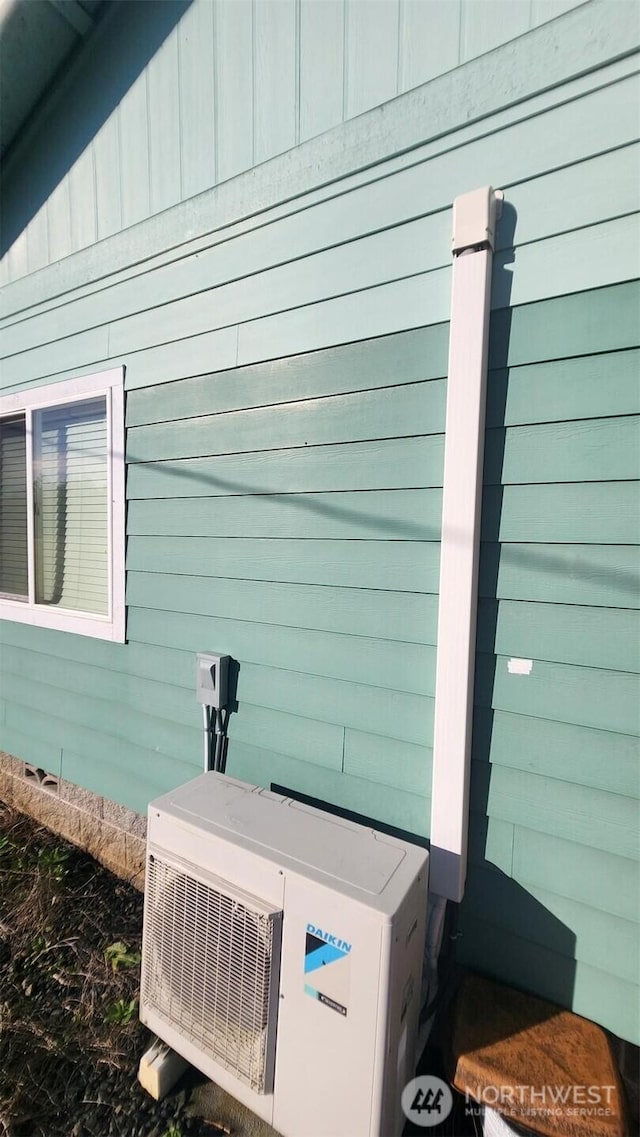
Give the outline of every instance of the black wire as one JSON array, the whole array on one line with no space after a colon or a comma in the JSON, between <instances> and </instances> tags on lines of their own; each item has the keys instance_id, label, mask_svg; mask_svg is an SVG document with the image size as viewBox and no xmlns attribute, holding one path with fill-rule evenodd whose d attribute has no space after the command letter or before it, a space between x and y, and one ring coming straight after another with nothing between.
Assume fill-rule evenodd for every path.
<instances>
[{"instance_id":1,"label":"black wire","mask_svg":"<svg viewBox=\"0 0 640 1137\"><path fill-rule=\"evenodd\" d=\"M206 770L208 772L214 769L211 741L211 708L205 705L206 721L206 740L207 748L206 752L207 756L206 761Z\"/></svg>"},{"instance_id":2,"label":"black wire","mask_svg":"<svg viewBox=\"0 0 640 1137\"><path fill-rule=\"evenodd\" d=\"M227 729L229 718L229 712L228 708L223 708L215 711L215 738L214 761L213 769L217 772L224 773L226 766L227 738Z\"/></svg>"}]
</instances>

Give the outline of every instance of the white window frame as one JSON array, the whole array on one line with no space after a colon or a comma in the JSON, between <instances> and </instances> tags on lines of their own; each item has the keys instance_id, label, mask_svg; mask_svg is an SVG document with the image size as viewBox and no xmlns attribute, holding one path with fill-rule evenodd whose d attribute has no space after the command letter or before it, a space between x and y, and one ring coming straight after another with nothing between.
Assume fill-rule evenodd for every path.
<instances>
[{"instance_id":1,"label":"white window frame","mask_svg":"<svg viewBox=\"0 0 640 1137\"><path fill-rule=\"evenodd\" d=\"M124 368L117 368L0 396L0 418L25 414L26 440L28 582L28 599L0 598L0 619L9 620L117 642L125 643L125 468L124 445ZM106 404L108 475L108 615L86 613L35 603L35 586L33 494L33 411L104 395Z\"/></svg>"}]
</instances>

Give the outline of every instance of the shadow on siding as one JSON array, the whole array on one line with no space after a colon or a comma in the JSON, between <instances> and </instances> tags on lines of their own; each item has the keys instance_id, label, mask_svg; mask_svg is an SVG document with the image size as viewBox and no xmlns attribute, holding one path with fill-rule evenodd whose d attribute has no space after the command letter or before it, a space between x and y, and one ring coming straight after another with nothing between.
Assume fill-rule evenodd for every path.
<instances>
[{"instance_id":1,"label":"shadow on siding","mask_svg":"<svg viewBox=\"0 0 640 1137\"><path fill-rule=\"evenodd\" d=\"M574 995L576 934L541 904L525 887L495 866L487 855L493 714L491 703L496 662L495 655L490 666L491 674L482 673L476 692L477 705L474 720L470 827L469 845L478 852L469 864L465 896L460 906L456 957L459 962L498 980L570 1009ZM490 325L492 369L488 382L495 376L498 386L489 393L501 429L490 431L491 455L485 454L485 469L501 470L505 442L504 413L506 404L511 311L502 309ZM504 493L501 486L489 512L483 509L480 571L485 587L482 593L489 598L486 638L494 650L498 615L497 568L500 546L494 544L499 528ZM514 209L506 202L500 226L505 244L513 246L517 216ZM487 1022L485 1046L500 1039L500 1018ZM542 1004L540 1012L543 1020L555 1012ZM501 282L502 292L508 287L512 274L500 269L510 280ZM554 564L544 566L552 573Z\"/></svg>"},{"instance_id":2,"label":"shadow on siding","mask_svg":"<svg viewBox=\"0 0 640 1137\"><path fill-rule=\"evenodd\" d=\"M129 0L113 5L88 43L83 46L73 65L64 64L68 72L53 92L49 88L42 109L19 134L25 137L6 156L0 190L3 206L3 219L0 243L0 256L4 255L49 197L93 139L191 4L193 0ZM92 98L77 99L78 90L91 91Z\"/></svg>"}]
</instances>

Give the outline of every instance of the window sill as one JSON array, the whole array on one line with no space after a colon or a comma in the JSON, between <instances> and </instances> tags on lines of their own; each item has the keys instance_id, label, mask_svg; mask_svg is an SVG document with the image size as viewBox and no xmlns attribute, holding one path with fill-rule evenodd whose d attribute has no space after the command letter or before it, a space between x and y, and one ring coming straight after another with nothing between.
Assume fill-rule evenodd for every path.
<instances>
[{"instance_id":1,"label":"window sill","mask_svg":"<svg viewBox=\"0 0 640 1137\"><path fill-rule=\"evenodd\" d=\"M68 609L50 608L40 605L31 605L26 601L0 599L0 619L23 623L33 626L53 629L80 635L121 643L125 643L125 615L123 611L120 617L113 619L74 612Z\"/></svg>"}]
</instances>

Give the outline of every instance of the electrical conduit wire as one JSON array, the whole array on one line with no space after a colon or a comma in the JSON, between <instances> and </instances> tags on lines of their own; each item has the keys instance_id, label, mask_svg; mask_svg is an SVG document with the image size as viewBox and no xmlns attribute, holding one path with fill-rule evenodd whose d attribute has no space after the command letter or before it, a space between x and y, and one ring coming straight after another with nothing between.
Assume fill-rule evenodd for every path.
<instances>
[{"instance_id":1,"label":"electrical conduit wire","mask_svg":"<svg viewBox=\"0 0 640 1137\"><path fill-rule=\"evenodd\" d=\"M202 705L203 719L204 741L204 760L203 764L205 773L215 768L212 763L211 728L211 708L204 704Z\"/></svg>"},{"instance_id":2,"label":"electrical conduit wire","mask_svg":"<svg viewBox=\"0 0 640 1137\"><path fill-rule=\"evenodd\" d=\"M226 763L226 746L227 740L226 735L229 713L227 709L225 716L223 709L213 708L203 704L204 758L203 764L205 772L211 771L224 772Z\"/></svg>"},{"instance_id":3,"label":"electrical conduit wire","mask_svg":"<svg viewBox=\"0 0 640 1137\"><path fill-rule=\"evenodd\" d=\"M216 736L215 745L215 756L214 769L219 772L224 773L226 762L226 747L227 739L226 734L229 715L228 708L225 715L223 709L216 710L215 721L215 732Z\"/></svg>"}]
</instances>

